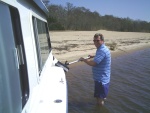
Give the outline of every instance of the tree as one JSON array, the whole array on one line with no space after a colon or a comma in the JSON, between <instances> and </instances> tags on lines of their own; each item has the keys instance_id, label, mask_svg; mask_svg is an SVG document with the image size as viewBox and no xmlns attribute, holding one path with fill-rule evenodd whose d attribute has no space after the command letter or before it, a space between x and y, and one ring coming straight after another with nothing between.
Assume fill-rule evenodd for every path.
<instances>
[{"instance_id":1,"label":"tree","mask_svg":"<svg viewBox=\"0 0 150 113\"><path fill-rule=\"evenodd\" d=\"M96 11L92 12L84 7L76 7L72 5L74 4L68 3L67 2L66 7L64 7L60 5L50 5L48 6L49 12L49 18L48 20L50 29L61 30L97 30L102 29L114 31L118 31L137 32L150 32L150 22L143 21L139 20L133 20L129 18L123 18L115 17L112 15L108 15L102 16L97 12Z\"/></svg>"}]
</instances>

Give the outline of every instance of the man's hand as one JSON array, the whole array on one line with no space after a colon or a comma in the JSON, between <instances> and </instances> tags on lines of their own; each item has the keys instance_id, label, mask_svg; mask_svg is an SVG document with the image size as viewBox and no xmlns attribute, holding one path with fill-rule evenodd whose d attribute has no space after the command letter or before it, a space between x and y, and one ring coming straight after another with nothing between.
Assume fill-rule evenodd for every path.
<instances>
[{"instance_id":1,"label":"man's hand","mask_svg":"<svg viewBox=\"0 0 150 113\"><path fill-rule=\"evenodd\" d=\"M92 58L96 57L93 55L88 55L88 57Z\"/></svg>"},{"instance_id":2,"label":"man's hand","mask_svg":"<svg viewBox=\"0 0 150 113\"><path fill-rule=\"evenodd\" d=\"M85 60L82 56L79 60L80 61L84 61Z\"/></svg>"},{"instance_id":3,"label":"man's hand","mask_svg":"<svg viewBox=\"0 0 150 113\"><path fill-rule=\"evenodd\" d=\"M96 66L96 63L92 60L86 59L82 57L78 60L81 61L83 61L87 64L91 66Z\"/></svg>"}]
</instances>

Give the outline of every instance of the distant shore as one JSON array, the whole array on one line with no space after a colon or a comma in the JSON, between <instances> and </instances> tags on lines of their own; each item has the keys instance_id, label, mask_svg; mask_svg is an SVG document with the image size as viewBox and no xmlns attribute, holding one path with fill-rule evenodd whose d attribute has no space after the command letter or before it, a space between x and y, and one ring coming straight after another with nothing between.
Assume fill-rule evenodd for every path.
<instances>
[{"instance_id":1,"label":"distant shore","mask_svg":"<svg viewBox=\"0 0 150 113\"><path fill-rule=\"evenodd\" d=\"M131 52L146 48L150 48L150 33L132 32L120 32L101 30L97 30L99 31L50 31L50 35L52 47L52 51L54 56L61 62L78 60L81 57L85 57L89 55L90 54L94 54L96 51L96 49L93 43L93 37L95 33L101 33L104 35L105 41L105 45L109 48L111 52L113 57L120 55L126 54Z\"/></svg>"}]
</instances>

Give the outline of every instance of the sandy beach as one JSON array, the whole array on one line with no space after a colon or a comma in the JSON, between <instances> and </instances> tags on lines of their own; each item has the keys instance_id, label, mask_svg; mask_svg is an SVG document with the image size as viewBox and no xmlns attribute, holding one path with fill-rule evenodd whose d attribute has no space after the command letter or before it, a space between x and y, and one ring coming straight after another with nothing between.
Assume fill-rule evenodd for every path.
<instances>
[{"instance_id":1,"label":"sandy beach","mask_svg":"<svg viewBox=\"0 0 150 113\"><path fill-rule=\"evenodd\" d=\"M77 60L81 57L86 57L90 54L94 54L96 51L96 49L93 43L93 37L95 33L102 33L105 39L105 44L110 50L113 56L124 54L131 52L136 51L140 49L146 48L150 48L150 33L131 32L120 32L101 30L97 30L99 31L50 31L50 36L52 48L53 55L60 61L63 62L68 61L68 62L72 61Z\"/></svg>"}]
</instances>

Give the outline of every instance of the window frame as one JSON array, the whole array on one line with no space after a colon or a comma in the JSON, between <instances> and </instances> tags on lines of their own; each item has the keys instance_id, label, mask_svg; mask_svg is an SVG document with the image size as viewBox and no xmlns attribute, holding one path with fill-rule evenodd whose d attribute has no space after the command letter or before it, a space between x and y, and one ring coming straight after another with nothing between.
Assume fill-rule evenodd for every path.
<instances>
[{"instance_id":1,"label":"window frame","mask_svg":"<svg viewBox=\"0 0 150 113\"><path fill-rule=\"evenodd\" d=\"M38 25L37 26L38 22L39 21L44 23L46 37L47 39L48 55L51 51L51 46L49 32L47 23L38 18L34 16L32 16L33 29L34 33L34 37L36 49L38 66L39 76L40 74L45 63L46 62L42 63L43 61L42 62L43 58L42 60L43 57L42 56L40 43L39 34L40 30L39 32ZM47 57L46 60L48 57L47 55Z\"/></svg>"},{"instance_id":2,"label":"window frame","mask_svg":"<svg viewBox=\"0 0 150 113\"><path fill-rule=\"evenodd\" d=\"M23 39L22 32L20 17L18 9L14 7L10 6L9 7L10 13L12 24L12 25L14 36L15 45L17 50L19 62L19 68L20 82L22 95L21 100L22 98L22 108L24 107L28 100L29 96L29 86L28 73L26 60L25 51Z\"/></svg>"}]
</instances>

